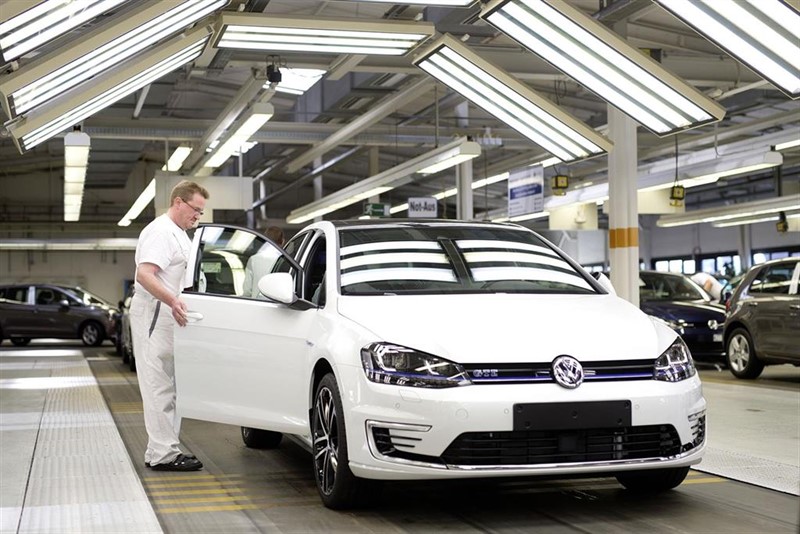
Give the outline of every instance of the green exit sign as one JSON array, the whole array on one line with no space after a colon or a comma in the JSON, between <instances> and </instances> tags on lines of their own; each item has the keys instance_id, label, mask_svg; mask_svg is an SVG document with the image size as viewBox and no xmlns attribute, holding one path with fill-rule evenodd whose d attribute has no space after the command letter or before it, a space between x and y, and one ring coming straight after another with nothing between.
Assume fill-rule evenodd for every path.
<instances>
[{"instance_id":1,"label":"green exit sign","mask_svg":"<svg viewBox=\"0 0 800 534\"><path fill-rule=\"evenodd\" d=\"M379 217L388 217L390 214L389 210L391 206L387 203L365 203L363 214L365 215Z\"/></svg>"}]
</instances>

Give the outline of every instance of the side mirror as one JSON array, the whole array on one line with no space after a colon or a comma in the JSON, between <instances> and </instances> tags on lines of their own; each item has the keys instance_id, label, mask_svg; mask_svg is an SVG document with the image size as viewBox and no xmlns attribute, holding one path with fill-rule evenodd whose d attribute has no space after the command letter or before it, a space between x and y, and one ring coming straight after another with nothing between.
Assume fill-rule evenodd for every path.
<instances>
[{"instance_id":1,"label":"side mirror","mask_svg":"<svg viewBox=\"0 0 800 534\"><path fill-rule=\"evenodd\" d=\"M70 306L69 302L65 299L63 299L58 302L60 309L65 310L63 309L68 309Z\"/></svg>"},{"instance_id":2,"label":"side mirror","mask_svg":"<svg viewBox=\"0 0 800 534\"><path fill-rule=\"evenodd\" d=\"M294 303L297 299L294 289L294 282L290 273L269 273L258 280L258 288L260 293L270 300L282 303L289 305Z\"/></svg>"},{"instance_id":3,"label":"side mirror","mask_svg":"<svg viewBox=\"0 0 800 534\"><path fill-rule=\"evenodd\" d=\"M591 274L596 279L600 286L604 288L608 293L616 296L617 294L609 278L604 274L600 272L596 272Z\"/></svg>"}]
</instances>

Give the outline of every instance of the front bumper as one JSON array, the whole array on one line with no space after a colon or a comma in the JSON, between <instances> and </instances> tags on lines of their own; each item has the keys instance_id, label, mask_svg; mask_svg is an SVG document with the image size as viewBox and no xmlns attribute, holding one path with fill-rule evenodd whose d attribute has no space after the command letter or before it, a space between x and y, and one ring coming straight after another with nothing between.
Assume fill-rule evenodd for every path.
<instances>
[{"instance_id":1,"label":"front bumper","mask_svg":"<svg viewBox=\"0 0 800 534\"><path fill-rule=\"evenodd\" d=\"M559 475L605 473L625 470L688 466L699 462L704 452L706 404L698 377L676 383L642 380L620 382L586 383L571 391L554 384L475 385L445 389L410 388L368 382L361 367L339 368L341 384L357 386L343 395L351 470L359 477L386 479L421 479L527 475ZM610 429L583 428L551 431L547 429L514 430L513 405L533 403L575 403L630 400L630 427ZM656 445L642 452L639 443L644 435L655 435ZM539 454L539 449L549 447L552 454ZM597 443L604 452L597 453Z\"/></svg>"}]
</instances>

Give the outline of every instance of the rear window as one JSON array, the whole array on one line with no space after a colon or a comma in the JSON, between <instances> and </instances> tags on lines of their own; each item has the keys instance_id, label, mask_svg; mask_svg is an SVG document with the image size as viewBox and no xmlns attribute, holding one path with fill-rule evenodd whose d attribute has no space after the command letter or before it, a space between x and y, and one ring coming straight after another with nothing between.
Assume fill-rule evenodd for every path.
<instances>
[{"instance_id":1,"label":"rear window","mask_svg":"<svg viewBox=\"0 0 800 534\"><path fill-rule=\"evenodd\" d=\"M384 294L479 293L596 293L583 271L575 268L558 252L532 232L505 228L481 227L456 227L420 226L411 227L341 229L339 257L341 288L343 295Z\"/></svg>"},{"instance_id":2,"label":"rear window","mask_svg":"<svg viewBox=\"0 0 800 534\"><path fill-rule=\"evenodd\" d=\"M19 303L27 303L28 286L16 287L0 287L0 299L4 299L8 301Z\"/></svg>"}]
</instances>

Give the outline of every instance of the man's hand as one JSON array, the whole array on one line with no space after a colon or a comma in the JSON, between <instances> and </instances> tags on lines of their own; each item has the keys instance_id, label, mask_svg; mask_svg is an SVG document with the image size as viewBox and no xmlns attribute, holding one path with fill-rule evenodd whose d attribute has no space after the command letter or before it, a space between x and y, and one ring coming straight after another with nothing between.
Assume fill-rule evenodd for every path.
<instances>
[{"instance_id":1,"label":"man's hand","mask_svg":"<svg viewBox=\"0 0 800 534\"><path fill-rule=\"evenodd\" d=\"M186 314L187 310L185 303L176 296L171 306L172 315L177 324L182 327L187 324L187 318Z\"/></svg>"}]
</instances>

